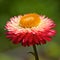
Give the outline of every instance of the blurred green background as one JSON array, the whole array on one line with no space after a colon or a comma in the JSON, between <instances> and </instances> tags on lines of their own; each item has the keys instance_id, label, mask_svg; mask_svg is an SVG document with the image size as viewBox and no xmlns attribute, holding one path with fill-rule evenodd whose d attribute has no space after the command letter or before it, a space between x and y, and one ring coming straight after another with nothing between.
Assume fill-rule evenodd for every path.
<instances>
[{"instance_id":1,"label":"blurred green background","mask_svg":"<svg viewBox=\"0 0 60 60\"><path fill-rule=\"evenodd\" d=\"M9 17L16 16L17 16L21 14L33 13L37 13L41 15L45 15L54 20L56 24L56 28L55 29L57 32L56 36L53 38L51 42L47 43L47 44L40 47L39 45L38 48L40 50L40 54L42 51L42 49L44 53L42 53L46 55L39 54L42 56L41 59L42 60L48 60L46 59L51 60L59 60L60 58L60 0L0 0L0 52L4 52L14 48L16 48L21 45L15 45L10 42L9 39L6 38L4 27L6 24L6 22L11 18ZM33 59L28 58L31 60Z\"/></svg>"}]
</instances>

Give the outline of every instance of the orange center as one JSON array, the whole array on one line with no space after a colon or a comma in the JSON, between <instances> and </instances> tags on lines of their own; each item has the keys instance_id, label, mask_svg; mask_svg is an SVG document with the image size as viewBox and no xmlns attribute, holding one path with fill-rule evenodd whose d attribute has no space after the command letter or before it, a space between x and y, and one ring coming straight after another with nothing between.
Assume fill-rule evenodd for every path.
<instances>
[{"instance_id":1,"label":"orange center","mask_svg":"<svg viewBox=\"0 0 60 60\"><path fill-rule=\"evenodd\" d=\"M40 22L40 16L37 14L33 13L31 14L27 14L23 16L22 17L20 21L20 26L29 28L32 27L36 27Z\"/></svg>"}]
</instances>

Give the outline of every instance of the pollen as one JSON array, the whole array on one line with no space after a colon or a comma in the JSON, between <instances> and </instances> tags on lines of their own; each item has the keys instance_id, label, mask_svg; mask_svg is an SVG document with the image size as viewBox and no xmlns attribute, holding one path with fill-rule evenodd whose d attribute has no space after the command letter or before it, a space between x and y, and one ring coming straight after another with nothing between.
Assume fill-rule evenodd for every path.
<instances>
[{"instance_id":1,"label":"pollen","mask_svg":"<svg viewBox=\"0 0 60 60\"><path fill-rule=\"evenodd\" d=\"M32 13L31 14L27 14L23 16L22 17L20 21L20 26L25 28L29 28L38 26L40 22L40 16L38 14Z\"/></svg>"}]
</instances>

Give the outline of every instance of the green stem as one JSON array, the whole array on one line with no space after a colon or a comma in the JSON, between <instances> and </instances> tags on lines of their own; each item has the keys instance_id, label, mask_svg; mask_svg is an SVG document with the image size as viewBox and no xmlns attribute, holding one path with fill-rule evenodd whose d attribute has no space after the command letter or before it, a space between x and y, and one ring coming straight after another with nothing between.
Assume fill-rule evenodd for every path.
<instances>
[{"instance_id":1,"label":"green stem","mask_svg":"<svg viewBox=\"0 0 60 60\"><path fill-rule=\"evenodd\" d=\"M39 59L36 47L34 44L33 46L35 58L35 60L39 60Z\"/></svg>"}]
</instances>

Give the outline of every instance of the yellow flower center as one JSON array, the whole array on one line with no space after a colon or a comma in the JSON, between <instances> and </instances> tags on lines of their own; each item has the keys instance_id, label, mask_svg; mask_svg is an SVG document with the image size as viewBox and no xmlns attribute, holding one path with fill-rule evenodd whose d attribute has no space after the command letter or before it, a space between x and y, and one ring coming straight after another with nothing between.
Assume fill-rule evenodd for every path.
<instances>
[{"instance_id":1,"label":"yellow flower center","mask_svg":"<svg viewBox=\"0 0 60 60\"><path fill-rule=\"evenodd\" d=\"M23 16L22 17L20 21L20 26L29 28L38 26L38 25L40 22L40 16L37 14L33 13L31 14L27 14Z\"/></svg>"}]
</instances>

